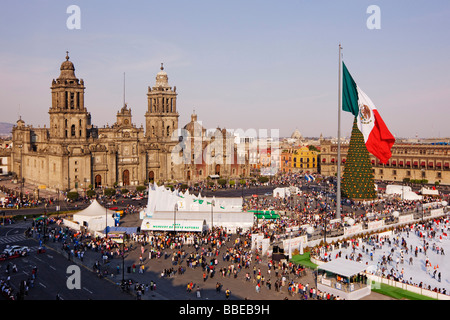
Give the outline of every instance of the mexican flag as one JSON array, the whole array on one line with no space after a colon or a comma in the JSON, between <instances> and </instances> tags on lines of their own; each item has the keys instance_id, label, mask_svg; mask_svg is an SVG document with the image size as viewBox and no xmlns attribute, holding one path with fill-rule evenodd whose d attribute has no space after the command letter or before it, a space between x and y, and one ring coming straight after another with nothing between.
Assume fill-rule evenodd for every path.
<instances>
[{"instance_id":1,"label":"mexican flag","mask_svg":"<svg viewBox=\"0 0 450 320\"><path fill-rule=\"evenodd\" d=\"M395 141L395 139L388 129L380 115L376 107L369 97L360 88L356 83L343 62L342 87L342 108L344 111L351 112L357 119L358 128L363 135L366 147L369 152L379 159L381 163L386 164L391 156L391 149Z\"/></svg>"}]
</instances>

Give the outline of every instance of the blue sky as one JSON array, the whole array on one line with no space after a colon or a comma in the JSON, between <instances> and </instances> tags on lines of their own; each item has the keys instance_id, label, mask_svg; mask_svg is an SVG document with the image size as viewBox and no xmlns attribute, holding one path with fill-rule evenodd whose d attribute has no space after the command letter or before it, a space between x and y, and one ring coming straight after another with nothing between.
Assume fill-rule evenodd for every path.
<instances>
[{"instance_id":1,"label":"blue sky","mask_svg":"<svg viewBox=\"0 0 450 320\"><path fill-rule=\"evenodd\" d=\"M117 111L123 106L123 73L126 72L126 100L133 113L133 122L138 126L145 123L147 86L154 86L156 73L163 61L171 85L177 87L180 128L188 122L194 109L206 128L224 127L231 129L280 129L280 136L289 136L296 128L305 136L336 136L338 106L338 44L342 44L344 61L356 82L374 102L391 132L397 137L450 137L448 121L450 114L450 1L366 1L362 0L334 1L211 1L72 1L2 1L0 15L0 108L3 122L16 122L20 114L27 124L49 126L48 110L51 102L50 82L59 76L59 68L67 49L76 69L76 77L84 79L86 87L85 104L92 116L92 123L100 127L114 123ZM65 22L70 16L65 10L73 3L81 8L81 30L69 30ZM382 29L370 31L365 24L370 15L366 11L369 5L379 5ZM353 119L351 114L342 112L341 135L350 135Z\"/></svg>"}]
</instances>

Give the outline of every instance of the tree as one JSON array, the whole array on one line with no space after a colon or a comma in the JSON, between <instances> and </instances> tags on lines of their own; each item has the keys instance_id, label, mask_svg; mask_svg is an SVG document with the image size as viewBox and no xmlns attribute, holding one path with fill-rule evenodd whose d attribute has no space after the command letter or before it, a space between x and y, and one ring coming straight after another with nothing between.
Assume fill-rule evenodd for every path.
<instances>
[{"instance_id":1,"label":"tree","mask_svg":"<svg viewBox=\"0 0 450 320\"><path fill-rule=\"evenodd\" d=\"M67 194L67 198L70 200L75 201L79 198L79 196L78 192L68 192Z\"/></svg>"},{"instance_id":2,"label":"tree","mask_svg":"<svg viewBox=\"0 0 450 320\"><path fill-rule=\"evenodd\" d=\"M218 179L217 182L220 186L224 186L227 182L227 180L225 179Z\"/></svg>"},{"instance_id":3,"label":"tree","mask_svg":"<svg viewBox=\"0 0 450 320\"><path fill-rule=\"evenodd\" d=\"M346 161L342 181L342 197L357 200L367 200L376 198L376 193L374 183L374 178L372 166L370 160L369 153L365 145L364 138L357 126L357 122L355 117Z\"/></svg>"},{"instance_id":4,"label":"tree","mask_svg":"<svg viewBox=\"0 0 450 320\"><path fill-rule=\"evenodd\" d=\"M115 195L116 191L116 190L112 188L108 188L104 190L104 195L108 197L110 197L114 195Z\"/></svg>"},{"instance_id":5,"label":"tree","mask_svg":"<svg viewBox=\"0 0 450 320\"><path fill-rule=\"evenodd\" d=\"M136 189L137 192L142 192L146 190L146 187L144 186L137 186Z\"/></svg>"},{"instance_id":6,"label":"tree","mask_svg":"<svg viewBox=\"0 0 450 320\"><path fill-rule=\"evenodd\" d=\"M260 183L267 183L269 180L269 178L265 176L262 176L258 178L258 179Z\"/></svg>"},{"instance_id":7,"label":"tree","mask_svg":"<svg viewBox=\"0 0 450 320\"><path fill-rule=\"evenodd\" d=\"M96 191L94 190L87 190L86 193L87 196L91 198L96 196Z\"/></svg>"}]
</instances>

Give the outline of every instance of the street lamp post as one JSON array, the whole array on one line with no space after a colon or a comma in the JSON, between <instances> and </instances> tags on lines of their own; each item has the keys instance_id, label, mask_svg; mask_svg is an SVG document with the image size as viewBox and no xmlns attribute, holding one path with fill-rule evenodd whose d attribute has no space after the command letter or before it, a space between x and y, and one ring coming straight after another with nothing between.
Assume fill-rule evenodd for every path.
<instances>
[{"instance_id":1,"label":"street lamp post","mask_svg":"<svg viewBox=\"0 0 450 320\"><path fill-rule=\"evenodd\" d=\"M174 233L176 233L176 213L178 209L178 205L179 204L175 203L174 208L174 224L173 222Z\"/></svg>"},{"instance_id":2,"label":"street lamp post","mask_svg":"<svg viewBox=\"0 0 450 320\"><path fill-rule=\"evenodd\" d=\"M125 244L123 241L122 246L122 253L121 251L122 259L122 284L123 286L125 282L124 275L124 262L125 248ZM125 239L122 240L125 241Z\"/></svg>"},{"instance_id":3,"label":"street lamp post","mask_svg":"<svg viewBox=\"0 0 450 320\"><path fill-rule=\"evenodd\" d=\"M213 228L213 208L215 205L215 200L212 200L211 205L211 232Z\"/></svg>"},{"instance_id":4,"label":"street lamp post","mask_svg":"<svg viewBox=\"0 0 450 320\"><path fill-rule=\"evenodd\" d=\"M106 240L107 242L108 234L108 230L107 219L108 213L107 204L105 201L105 230Z\"/></svg>"},{"instance_id":5,"label":"street lamp post","mask_svg":"<svg viewBox=\"0 0 450 320\"><path fill-rule=\"evenodd\" d=\"M20 150L20 204L22 203L23 197L24 180L23 179L23 146L22 144L18 145L18 146Z\"/></svg>"},{"instance_id":6,"label":"street lamp post","mask_svg":"<svg viewBox=\"0 0 450 320\"><path fill-rule=\"evenodd\" d=\"M45 204L44 207L44 215L45 217L43 223L44 223L43 230L43 239L45 243L46 239L46 233L47 217L47 204Z\"/></svg>"}]
</instances>

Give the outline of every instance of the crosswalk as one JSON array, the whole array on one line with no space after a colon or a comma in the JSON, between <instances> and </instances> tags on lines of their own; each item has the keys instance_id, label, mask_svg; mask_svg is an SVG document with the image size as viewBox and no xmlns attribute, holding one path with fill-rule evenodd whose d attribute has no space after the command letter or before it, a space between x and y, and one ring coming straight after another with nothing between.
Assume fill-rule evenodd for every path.
<instances>
[{"instance_id":1,"label":"crosswalk","mask_svg":"<svg viewBox=\"0 0 450 320\"><path fill-rule=\"evenodd\" d=\"M8 236L0 237L0 244L7 244L24 241L28 239L24 234L16 234L18 235L14 235Z\"/></svg>"}]
</instances>

